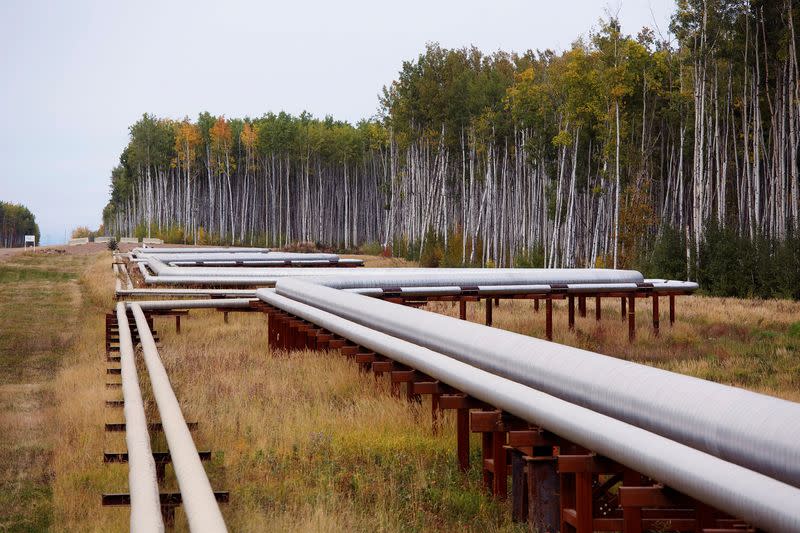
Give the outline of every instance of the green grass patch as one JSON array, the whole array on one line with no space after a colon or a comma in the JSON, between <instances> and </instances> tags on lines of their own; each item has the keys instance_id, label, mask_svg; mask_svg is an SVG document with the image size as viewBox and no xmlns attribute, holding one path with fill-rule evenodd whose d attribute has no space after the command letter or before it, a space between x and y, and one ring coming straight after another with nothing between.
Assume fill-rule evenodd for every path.
<instances>
[{"instance_id":1,"label":"green grass patch","mask_svg":"<svg viewBox=\"0 0 800 533\"><path fill-rule=\"evenodd\" d=\"M8 283L38 281L45 281L64 282L77 279L77 274L72 272L57 270L51 270L27 267L0 265L0 283Z\"/></svg>"}]
</instances>

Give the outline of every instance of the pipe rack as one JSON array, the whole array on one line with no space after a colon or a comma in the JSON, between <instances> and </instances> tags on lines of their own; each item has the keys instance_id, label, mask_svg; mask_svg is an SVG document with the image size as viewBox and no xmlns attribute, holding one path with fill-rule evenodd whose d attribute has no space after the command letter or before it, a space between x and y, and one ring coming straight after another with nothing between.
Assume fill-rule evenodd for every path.
<instances>
[{"instance_id":1,"label":"pipe rack","mask_svg":"<svg viewBox=\"0 0 800 533\"><path fill-rule=\"evenodd\" d=\"M616 460L705 502L744 518L763 527L779 531L797 530L800 526L800 510L795 506L800 500L800 492L797 488L609 416L604 415L416 344L398 336L392 336L335 314L270 291L259 291L260 299L274 308L279 309L347 339L358 346L393 359L489 404L502 409L532 423L538 424L563 437Z\"/></svg>"}]
</instances>

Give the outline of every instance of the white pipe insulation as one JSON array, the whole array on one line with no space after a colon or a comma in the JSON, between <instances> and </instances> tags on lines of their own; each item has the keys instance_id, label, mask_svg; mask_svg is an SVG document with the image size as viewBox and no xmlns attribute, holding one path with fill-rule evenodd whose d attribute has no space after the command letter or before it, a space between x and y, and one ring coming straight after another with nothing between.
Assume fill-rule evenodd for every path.
<instances>
[{"instance_id":1,"label":"white pipe insulation","mask_svg":"<svg viewBox=\"0 0 800 533\"><path fill-rule=\"evenodd\" d=\"M158 408L164 433L169 447L172 464L179 484L183 505L191 532L215 533L227 531L221 512L178 402L160 358L146 318L139 304L133 302L130 306L133 313L139 334L144 361L148 371L153 392Z\"/></svg>"},{"instance_id":2,"label":"white pipe insulation","mask_svg":"<svg viewBox=\"0 0 800 533\"><path fill-rule=\"evenodd\" d=\"M593 411L450 357L400 338L391 336L323 310L263 289L258 296L265 302L315 324L368 349L411 367L520 418L539 425L565 438L628 466L688 495L764 528L776 531L800 531L800 492L797 488L609 416ZM363 302L366 298L350 295Z\"/></svg>"},{"instance_id":3,"label":"white pipe insulation","mask_svg":"<svg viewBox=\"0 0 800 533\"><path fill-rule=\"evenodd\" d=\"M164 526L161 514L159 490L156 469L151 447L150 440L135 360L135 354L125 304L121 302L116 305L116 314L118 323L123 401L124 401L125 435L128 457L128 478L130 501L130 531L138 533L164 532Z\"/></svg>"},{"instance_id":4,"label":"white pipe insulation","mask_svg":"<svg viewBox=\"0 0 800 533\"><path fill-rule=\"evenodd\" d=\"M278 294L332 313L362 325L431 349L492 373L659 434L796 486L800 486L800 404L642 365L563 345L430 312L330 288L298 279L279 280L275 289ZM257 296L266 302L271 291L258 290Z\"/></svg>"}]
</instances>

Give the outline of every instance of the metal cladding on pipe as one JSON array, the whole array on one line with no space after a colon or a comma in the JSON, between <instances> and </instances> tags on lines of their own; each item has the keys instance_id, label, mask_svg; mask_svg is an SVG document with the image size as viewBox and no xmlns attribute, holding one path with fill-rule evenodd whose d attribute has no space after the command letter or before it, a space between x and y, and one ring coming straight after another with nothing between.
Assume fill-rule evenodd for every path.
<instances>
[{"instance_id":1,"label":"metal cladding on pipe","mask_svg":"<svg viewBox=\"0 0 800 533\"><path fill-rule=\"evenodd\" d=\"M335 260L315 259L307 259L295 260L236 260L214 261L202 260L204 261L168 261L169 266L188 267L202 266L203 267L226 267L247 266L251 268L264 267L272 267L270 268L285 266L300 267L363 266L363 260L357 259L339 259Z\"/></svg>"},{"instance_id":2,"label":"metal cladding on pipe","mask_svg":"<svg viewBox=\"0 0 800 533\"><path fill-rule=\"evenodd\" d=\"M149 297L158 296L189 296L193 297L202 296L216 296L246 298L255 298L255 290L251 289L186 289L176 288L172 289L168 288L142 288L140 289L122 289L115 291L117 296L145 296Z\"/></svg>"},{"instance_id":3,"label":"metal cladding on pipe","mask_svg":"<svg viewBox=\"0 0 800 533\"><path fill-rule=\"evenodd\" d=\"M341 258L337 254L319 253L264 252L253 253L249 252L228 252L206 253L199 252L191 253L171 253L151 254L147 251L137 252L137 257L144 257L153 256L166 263L174 261L277 261L299 260L337 261Z\"/></svg>"},{"instance_id":4,"label":"metal cladding on pipe","mask_svg":"<svg viewBox=\"0 0 800 533\"><path fill-rule=\"evenodd\" d=\"M169 447L171 459L181 492L182 502L191 532L222 532L227 531L222 515L191 435L160 358L146 318L140 306L134 302L130 307L134 315L139 333L143 356L150 378L151 385L161 418L162 427Z\"/></svg>"},{"instance_id":5,"label":"metal cladding on pipe","mask_svg":"<svg viewBox=\"0 0 800 533\"><path fill-rule=\"evenodd\" d=\"M363 325L432 349L487 371L659 434L796 486L800 484L800 404L795 403L586 351L421 310L398 305L309 283L299 279L281 279L275 288L278 294L312 305ZM258 296L263 300L268 292L258 291Z\"/></svg>"},{"instance_id":6,"label":"metal cladding on pipe","mask_svg":"<svg viewBox=\"0 0 800 533\"><path fill-rule=\"evenodd\" d=\"M126 429L125 436L128 455L128 479L130 499L130 531L135 532L152 532L164 531L156 469L151 447L148 429L135 361L135 355L125 305L120 302L116 307L119 332L122 388Z\"/></svg>"},{"instance_id":7,"label":"metal cladding on pipe","mask_svg":"<svg viewBox=\"0 0 800 533\"><path fill-rule=\"evenodd\" d=\"M143 310L167 310L190 309L213 308L248 308L251 302L258 300L255 298L248 299L246 298L230 299L180 300L167 300L140 302L128 302L128 307L133 308L134 304Z\"/></svg>"},{"instance_id":8,"label":"metal cladding on pipe","mask_svg":"<svg viewBox=\"0 0 800 533\"><path fill-rule=\"evenodd\" d=\"M553 288L549 285L481 285L469 288L468 292L472 295L485 296L512 295L546 295L554 292ZM568 284L564 290L568 293L587 293L591 294L606 292L630 292L640 289L640 285L635 283L608 283L604 284L586 283L584 284ZM391 287L390 291L394 293L398 292L405 296L416 296L420 297L437 296L455 296L462 295L465 291L463 286L419 287L407 287ZM654 280L652 290L656 292L673 291L697 291L698 285L692 282L680 282L660 283L660 280ZM351 288L344 291L370 296L383 296L387 291L383 288Z\"/></svg>"},{"instance_id":9,"label":"metal cladding on pipe","mask_svg":"<svg viewBox=\"0 0 800 533\"><path fill-rule=\"evenodd\" d=\"M119 268L118 264L114 263L112 266L112 270L114 275L115 281L115 291L118 293L121 289L122 291L122 283L120 278L119 277Z\"/></svg>"},{"instance_id":10,"label":"metal cladding on pipe","mask_svg":"<svg viewBox=\"0 0 800 533\"><path fill-rule=\"evenodd\" d=\"M253 283L273 282L281 277L320 277L311 281L337 288L359 288L395 286L492 285L537 284L603 283L643 283L643 276L637 271L602 269L520 269L423 268L364 268L352 270L343 269L333 272L327 268L305 268L300 270L291 268L274 268L230 267L225 268L203 267L170 267L158 258L149 257L146 266L162 281L167 276L176 276L203 281L210 277L215 279L232 278L254 278Z\"/></svg>"},{"instance_id":11,"label":"metal cladding on pipe","mask_svg":"<svg viewBox=\"0 0 800 533\"><path fill-rule=\"evenodd\" d=\"M358 344L413 368L525 420L538 424L563 437L604 455L717 508L743 518L762 528L778 531L800 531L800 490L794 487L624 422L571 403L527 386L496 375L397 337L393 337L265 289L257 293L263 301L344 337ZM365 298L347 295L362 302Z\"/></svg>"},{"instance_id":12,"label":"metal cladding on pipe","mask_svg":"<svg viewBox=\"0 0 800 533\"><path fill-rule=\"evenodd\" d=\"M131 253L136 254L142 253L149 254L192 254L201 253L208 254L231 253L267 253L272 251L268 248L238 247L214 247L189 246L185 247L149 247L145 248L139 247L133 249Z\"/></svg>"}]
</instances>

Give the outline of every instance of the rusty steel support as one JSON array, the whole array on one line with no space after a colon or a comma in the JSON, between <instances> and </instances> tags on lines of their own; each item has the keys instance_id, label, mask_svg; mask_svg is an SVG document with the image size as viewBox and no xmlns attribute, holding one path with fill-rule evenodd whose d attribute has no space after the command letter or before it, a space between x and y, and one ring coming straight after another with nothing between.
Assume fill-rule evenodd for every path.
<instances>
[{"instance_id":1,"label":"rusty steel support","mask_svg":"<svg viewBox=\"0 0 800 533\"><path fill-rule=\"evenodd\" d=\"M596 477L594 459L594 455L566 456L560 455L558 459L558 468L560 479L560 532L590 533L594 532L593 521L593 483Z\"/></svg>"},{"instance_id":2,"label":"rusty steel support","mask_svg":"<svg viewBox=\"0 0 800 533\"><path fill-rule=\"evenodd\" d=\"M572 332L575 328L575 297L572 295L568 295L568 329Z\"/></svg>"},{"instance_id":3,"label":"rusty steel support","mask_svg":"<svg viewBox=\"0 0 800 533\"><path fill-rule=\"evenodd\" d=\"M492 326L493 319L492 314L492 299L488 297L485 301L486 305L485 310L485 322L487 326Z\"/></svg>"},{"instance_id":4,"label":"rusty steel support","mask_svg":"<svg viewBox=\"0 0 800 533\"><path fill-rule=\"evenodd\" d=\"M670 293L669 298L669 316L670 326L674 325L675 319L675 295Z\"/></svg>"},{"instance_id":5,"label":"rusty steel support","mask_svg":"<svg viewBox=\"0 0 800 533\"><path fill-rule=\"evenodd\" d=\"M629 341L632 342L635 340L636 336L635 303L636 296L635 293L631 293L628 297L628 331Z\"/></svg>"},{"instance_id":6,"label":"rusty steel support","mask_svg":"<svg viewBox=\"0 0 800 533\"><path fill-rule=\"evenodd\" d=\"M175 315L175 321L176 329L176 333L179 334L181 333L181 316L179 315Z\"/></svg>"},{"instance_id":7,"label":"rusty steel support","mask_svg":"<svg viewBox=\"0 0 800 533\"><path fill-rule=\"evenodd\" d=\"M652 298L652 315L654 335L656 338L659 334L660 321L659 306L659 298L657 293L653 293Z\"/></svg>"},{"instance_id":8,"label":"rusty steel support","mask_svg":"<svg viewBox=\"0 0 800 533\"><path fill-rule=\"evenodd\" d=\"M552 341L553 339L553 301L551 297L547 295L546 300L546 339Z\"/></svg>"},{"instance_id":9,"label":"rusty steel support","mask_svg":"<svg viewBox=\"0 0 800 533\"><path fill-rule=\"evenodd\" d=\"M500 298L495 298L494 301L494 305L495 307L499 307L500 303Z\"/></svg>"},{"instance_id":10,"label":"rusty steel support","mask_svg":"<svg viewBox=\"0 0 800 533\"><path fill-rule=\"evenodd\" d=\"M578 297L578 302L579 316L583 318L587 316L586 296L582 295Z\"/></svg>"},{"instance_id":11,"label":"rusty steel support","mask_svg":"<svg viewBox=\"0 0 800 533\"><path fill-rule=\"evenodd\" d=\"M459 300L459 317L462 321L467 319L467 302L465 299L461 298Z\"/></svg>"},{"instance_id":12,"label":"rusty steel support","mask_svg":"<svg viewBox=\"0 0 800 533\"><path fill-rule=\"evenodd\" d=\"M601 297L602 296L598 295L595 298L595 317L596 321L600 321L602 317L601 302Z\"/></svg>"},{"instance_id":13,"label":"rusty steel support","mask_svg":"<svg viewBox=\"0 0 800 533\"><path fill-rule=\"evenodd\" d=\"M493 409L489 410L475 411L470 412L470 428L471 432L481 433L482 439L482 474L484 487L499 499L507 499L508 471L508 452L506 448L506 430L503 420L503 414L501 410Z\"/></svg>"},{"instance_id":14,"label":"rusty steel support","mask_svg":"<svg viewBox=\"0 0 800 533\"><path fill-rule=\"evenodd\" d=\"M627 317L627 301L625 296L620 297L621 321L625 321Z\"/></svg>"},{"instance_id":15,"label":"rusty steel support","mask_svg":"<svg viewBox=\"0 0 800 533\"><path fill-rule=\"evenodd\" d=\"M506 432L496 431L492 433L492 455L493 479L492 490L494 495L503 501L507 498L508 482L508 454L505 447Z\"/></svg>"},{"instance_id":16,"label":"rusty steel support","mask_svg":"<svg viewBox=\"0 0 800 533\"><path fill-rule=\"evenodd\" d=\"M463 408L456 409L457 441L457 455L459 467L463 472L469 471L470 466L469 462L470 448L469 415L469 409Z\"/></svg>"},{"instance_id":17,"label":"rusty steel support","mask_svg":"<svg viewBox=\"0 0 800 533\"><path fill-rule=\"evenodd\" d=\"M528 496L526 488L526 479L525 475L526 467L524 459L524 455L520 450L508 446L511 458L512 496L512 520L516 522L523 522L527 520L528 512Z\"/></svg>"},{"instance_id":18,"label":"rusty steel support","mask_svg":"<svg viewBox=\"0 0 800 533\"><path fill-rule=\"evenodd\" d=\"M557 467L556 457L549 455L537 455L525 458L527 463L528 523L533 531L552 532L558 530L561 515L559 491L559 478Z\"/></svg>"},{"instance_id":19,"label":"rusty steel support","mask_svg":"<svg viewBox=\"0 0 800 533\"><path fill-rule=\"evenodd\" d=\"M539 304L540 298L537 297L533 299L534 301L534 312L538 313L539 311Z\"/></svg>"},{"instance_id":20,"label":"rusty steel support","mask_svg":"<svg viewBox=\"0 0 800 533\"><path fill-rule=\"evenodd\" d=\"M442 410L456 410L456 425L457 457L460 470L465 472L469 469L470 439L470 409L478 407L482 404L475 401L469 397L463 394L442 394L439 398L439 408Z\"/></svg>"}]
</instances>

